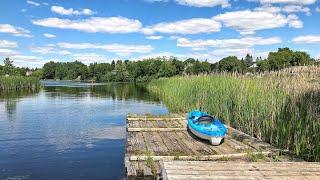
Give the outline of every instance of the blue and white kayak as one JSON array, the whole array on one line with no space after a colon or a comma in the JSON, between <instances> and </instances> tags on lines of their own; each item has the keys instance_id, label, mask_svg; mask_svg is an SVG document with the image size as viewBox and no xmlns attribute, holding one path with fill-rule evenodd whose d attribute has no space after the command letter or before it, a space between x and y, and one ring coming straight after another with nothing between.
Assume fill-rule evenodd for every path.
<instances>
[{"instance_id":1,"label":"blue and white kayak","mask_svg":"<svg viewBox=\"0 0 320 180\"><path fill-rule=\"evenodd\" d=\"M193 111L189 113L188 118L188 127L191 132L196 136L202 139L209 140L212 145L219 145L225 137L227 133L227 129L223 123L218 119L214 118L208 114L204 112L200 111Z\"/></svg>"}]
</instances>

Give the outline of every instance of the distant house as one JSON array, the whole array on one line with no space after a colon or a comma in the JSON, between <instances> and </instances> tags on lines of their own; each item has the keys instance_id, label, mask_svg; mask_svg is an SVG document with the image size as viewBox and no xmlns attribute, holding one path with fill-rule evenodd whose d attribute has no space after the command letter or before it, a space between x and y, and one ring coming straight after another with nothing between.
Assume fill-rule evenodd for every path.
<instances>
[{"instance_id":1,"label":"distant house","mask_svg":"<svg viewBox=\"0 0 320 180\"><path fill-rule=\"evenodd\" d=\"M33 72L31 71L27 71L26 74L26 76L28 76L32 75Z\"/></svg>"},{"instance_id":2,"label":"distant house","mask_svg":"<svg viewBox=\"0 0 320 180\"><path fill-rule=\"evenodd\" d=\"M257 67L257 63L255 63L251 65L250 68L256 68Z\"/></svg>"}]
</instances>

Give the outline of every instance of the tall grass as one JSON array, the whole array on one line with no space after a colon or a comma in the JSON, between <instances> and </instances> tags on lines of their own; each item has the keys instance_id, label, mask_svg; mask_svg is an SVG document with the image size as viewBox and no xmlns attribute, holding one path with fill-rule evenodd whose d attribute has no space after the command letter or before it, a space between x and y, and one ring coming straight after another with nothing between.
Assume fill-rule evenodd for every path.
<instances>
[{"instance_id":1,"label":"tall grass","mask_svg":"<svg viewBox=\"0 0 320 180\"><path fill-rule=\"evenodd\" d=\"M248 76L233 74L222 74L210 76L200 76L178 77L155 80L150 83L148 88L161 96L165 104L174 112L187 112L201 106L204 111L208 111L228 124L251 135L270 143L280 148L287 149L295 152L295 154L307 160L314 161L320 161L320 67L304 68L290 69L279 72Z\"/></svg>"},{"instance_id":2,"label":"tall grass","mask_svg":"<svg viewBox=\"0 0 320 180\"><path fill-rule=\"evenodd\" d=\"M0 93L3 92L11 91L30 90L35 90L39 89L40 85L39 79L35 77L29 77L15 76L3 77L5 76L0 76Z\"/></svg>"}]
</instances>

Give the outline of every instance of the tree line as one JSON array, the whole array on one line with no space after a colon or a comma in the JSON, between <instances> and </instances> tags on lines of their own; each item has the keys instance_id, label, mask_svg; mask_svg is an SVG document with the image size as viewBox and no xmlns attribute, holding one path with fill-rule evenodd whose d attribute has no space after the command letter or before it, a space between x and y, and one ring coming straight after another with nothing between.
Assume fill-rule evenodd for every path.
<instances>
[{"instance_id":1,"label":"tree line","mask_svg":"<svg viewBox=\"0 0 320 180\"><path fill-rule=\"evenodd\" d=\"M3 65L0 65L0 76L29 76L27 75L34 76L40 78L42 78L42 69L35 68L35 69L30 68L18 67L17 67L13 65L13 61L9 58L5 58L3 62Z\"/></svg>"},{"instance_id":2,"label":"tree line","mask_svg":"<svg viewBox=\"0 0 320 180\"><path fill-rule=\"evenodd\" d=\"M239 59L235 56L228 56L215 63L210 63L207 61L200 61L193 58L189 58L183 61L173 57L168 58L164 57L153 58L136 61L122 60L113 61L110 63L93 63L88 66L79 61L71 62L55 62L51 61L47 63L40 69L31 69L33 75L43 79L70 80L87 80L99 82L143 82L162 77L170 77L178 75L190 75L209 74L219 72L232 72L245 73L250 72L252 73L270 71L275 71L292 66L297 66L315 64L319 64L319 62L312 58L308 53L300 51L293 51L288 48L279 48L277 52L270 52L266 60L259 57L254 60L252 56L248 53L245 58ZM24 75L30 69L13 67L12 61L7 58L4 63L4 66L0 66L0 75L9 74L7 75L17 74Z\"/></svg>"}]
</instances>

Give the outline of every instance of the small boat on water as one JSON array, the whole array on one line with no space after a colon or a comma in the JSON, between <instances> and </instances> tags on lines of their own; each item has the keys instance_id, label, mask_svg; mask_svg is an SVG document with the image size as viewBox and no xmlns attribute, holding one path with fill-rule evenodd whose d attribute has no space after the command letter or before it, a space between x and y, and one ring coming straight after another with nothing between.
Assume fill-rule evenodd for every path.
<instances>
[{"instance_id":1,"label":"small boat on water","mask_svg":"<svg viewBox=\"0 0 320 180\"><path fill-rule=\"evenodd\" d=\"M202 139L209 140L212 145L219 145L225 137L227 133L227 129L225 126L219 119L215 118L204 112L196 110L189 113L187 120L188 122L188 127L191 132L196 136Z\"/></svg>"}]
</instances>

